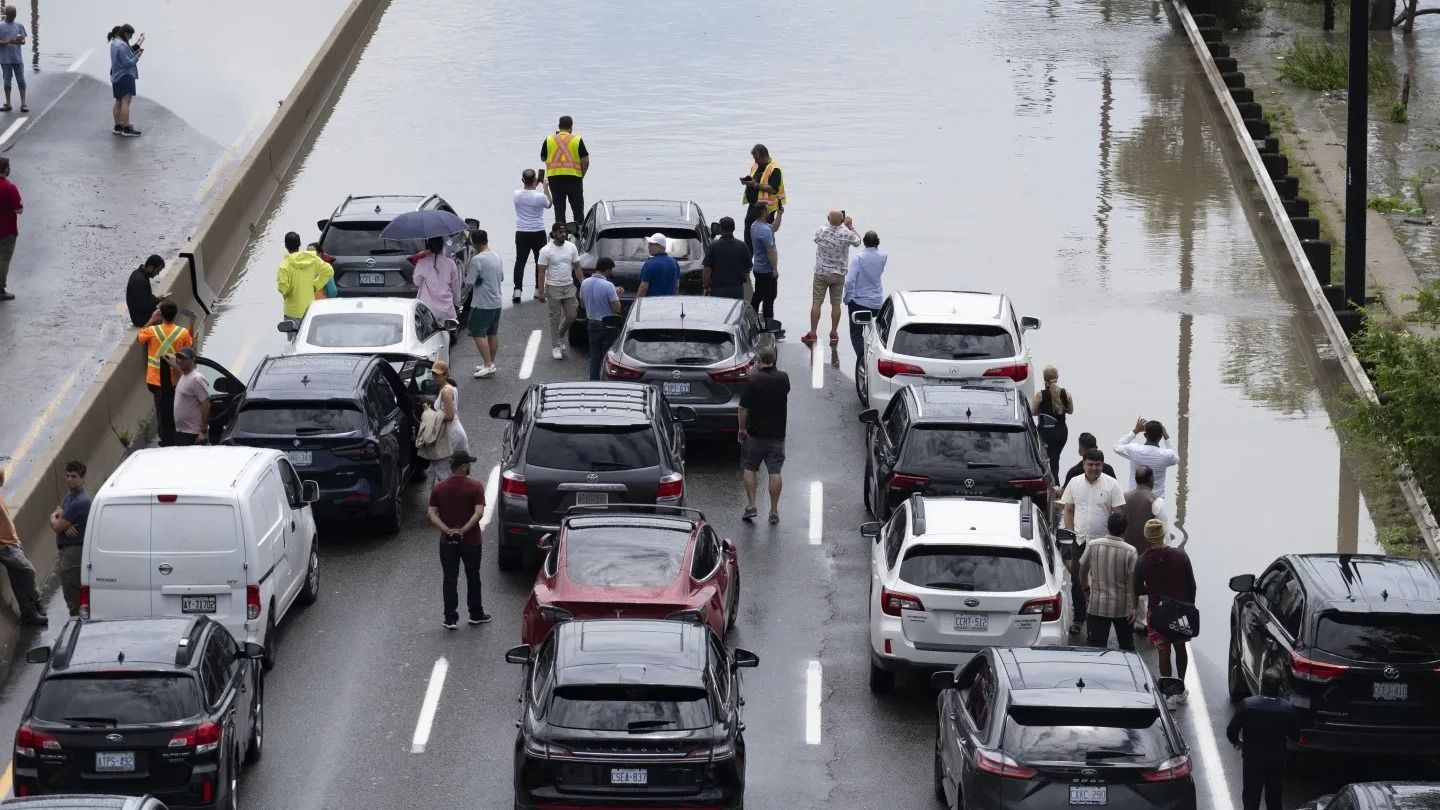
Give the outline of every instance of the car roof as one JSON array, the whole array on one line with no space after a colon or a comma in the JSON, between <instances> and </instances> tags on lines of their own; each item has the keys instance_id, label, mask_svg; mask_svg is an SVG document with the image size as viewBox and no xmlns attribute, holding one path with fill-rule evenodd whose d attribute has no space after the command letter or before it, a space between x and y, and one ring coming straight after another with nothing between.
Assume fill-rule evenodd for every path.
<instances>
[{"instance_id":1,"label":"car roof","mask_svg":"<svg viewBox=\"0 0 1440 810\"><path fill-rule=\"evenodd\" d=\"M1079 647L1039 647L1035 648L1007 648L999 651L1009 682L1012 693L1035 692L1038 705L1089 705L1090 696L1101 692L1118 695L1125 694L1140 696L1152 706L1155 700L1144 672L1145 663L1136 653L1119 650ZM1055 702L1069 699L1069 704ZM1075 702L1083 698L1087 702Z\"/></svg>"},{"instance_id":2,"label":"car roof","mask_svg":"<svg viewBox=\"0 0 1440 810\"><path fill-rule=\"evenodd\" d=\"M192 618L155 617L105 620L87 620L78 622L78 628L70 628L57 639L57 644L62 645L66 654L56 660L55 670L67 672L95 668L109 669L119 665L142 665L146 668L176 669L177 654L183 641L187 645L202 623Z\"/></svg>"},{"instance_id":3,"label":"car roof","mask_svg":"<svg viewBox=\"0 0 1440 810\"><path fill-rule=\"evenodd\" d=\"M708 658L706 626L685 621L599 619L566 622L556 626L556 685L614 685L641 684L704 687L703 675Z\"/></svg>"},{"instance_id":4,"label":"car roof","mask_svg":"<svg viewBox=\"0 0 1440 810\"><path fill-rule=\"evenodd\" d=\"M38 808L42 810L138 810L146 806L147 797L104 795L98 794L51 794L42 796L18 797L0 802L0 807L11 807Z\"/></svg>"},{"instance_id":5,"label":"car roof","mask_svg":"<svg viewBox=\"0 0 1440 810\"><path fill-rule=\"evenodd\" d=\"M597 226L601 228L610 227L676 226L690 228L697 224L701 216L700 208L692 201L631 199L602 201L595 204Z\"/></svg>"},{"instance_id":6,"label":"car roof","mask_svg":"<svg viewBox=\"0 0 1440 810\"><path fill-rule=\"evenodd\" d=\"M1424 560L1374 555L1320 554L1302 554L1288 556L1293 567L1307 582L1311 591L1325 607L1351 613L1409 613L1440 614L1440 577L1434 565Z\"/></svg>"},{"instance_id":7,"label":"car roof","mask_svg":"<svg viewBox=\"0 0 1440 810\"><path fill-rule=\"evenodd\" d=\"M1022 505L1027 502L1015 499L969 496L954 496L936 497L916 496L923 504L926 528L909 541L915 544L938 545L982 545L1034 547L1038 542L1033 538L1022 537ZM1035 505L1031 504L1031 526L1033 527Z\"/></svg>"},{"instance_id":8,"label":"car roof","mask_svg":"<svg viewBox=\"0 0 1440 810\"><path fill-rule=\"evenodd\" d=\"M627 513L598 515L570 515L564 521L568 530L582 530L620 528L641 528L661 530L669 530L692 533L701 520L680 517Z\"/></svg>"},{"instance_id":9,"label":"car roof","mask_svg":"<svg viewBox=\"0 0 1440 810\"><path fill-rule=\"evenodd\" d=\"M278 455L275 449L240 446L221 445L211 446L144 448L133 452L102 485L101 491L172 491L233 493L238 481L259 465Z\"/></svg>"},{"instance_id":10,"label":"car roof","mask_svg":"<svg viewBox=\"0 0 1440 810\"><path fill-rule=\"evenodd\" d=\"M536 407L536 418L539 423L584 425L589 424L612 425L648 424L652 422L651 399L653 388L645 384L616 382L589 382L546 383L537 387L539 400Z\"/></svg>"},{"instance_id":11,"label":"car roof","mask_svg":"<svg viewBox=\"0 0 1440 810\"><path fill-rule=\"evenodd\" d=\"M331 217L332 221L368 221L389 220L401 213L420 209L436 195L417 194L413 195L391 194L387 195L352 195L342 202Z\"/></svg>"},{"instance_id":12,"label":"car roof","mask_svg":"<svg viewBox=\"0 0 1440 810\"><path fill-rule=\"evenodd\" d=\"M629 313L627 328L666 328L717 329L728 330L740 322L744 308L744 302L737 299L701 296L652 296L637 300Z\"/></svg>"},{"instance_id":13,"label":"car roof","mask_svg":"<svg viewBox=\"0 0 1440 810\"><path fill-rule=\"evenodd\" d=\"M895 292L896 311L902 321L920 320L965 323L987 323L1004 324L1005 295L985 292L940 290L910 290Z\"/></svg>"},{"instance_id":14,"label":"car roof","mask_svg":"<svg viewBox=\"0 0 1440 810\"><path fill-rule=\"evenodd\" d=\"M360 388L365 371L377 359L370 355L326 353L268 357L259 365L246 392L246 399L322 399L352 395Z\"/></svg>"},{"instance_id":15,"label":"car roof","mask_svg":"<svg viewBox=\"0 0 1440 810\"><path fill-rule=\"evenodd\" d=\"M988 424L1021 425L1026 419L1023 402L1013 383L987 383L977 382L907 386L901 392L913 397L915 421Z\"/></svg>"},{"instance_id":16,"label":"car roof","mask_svg":"<svg viewBox=\"0 0 1440 810\"><path fill-rule=\"evenodd\" d=\"M1369 798L1374 807L1389 810L1433 810L1440 805L1440 782L1405 781L1355 783L1351 785L1357 794Z\"/></svg>"},{"instance_id":17,"label":"car roof","mask_svg":"<svg viewBox=\"0 0 1440 810\"><path fill-rule=\"evenodd\" d=\"M305 315L306 320L318 315L341 313L360 313L413 315L418 302L416 299L392 297L343 297L316 300L312 302Z\"/></svg>"}]
</instances>

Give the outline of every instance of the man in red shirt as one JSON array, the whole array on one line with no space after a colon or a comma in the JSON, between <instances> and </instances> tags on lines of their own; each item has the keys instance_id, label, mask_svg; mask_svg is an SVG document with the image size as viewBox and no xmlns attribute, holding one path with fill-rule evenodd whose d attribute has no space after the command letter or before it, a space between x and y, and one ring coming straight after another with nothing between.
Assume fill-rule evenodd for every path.
<instances>
[{"instance_id":1,"label":"man in red shirt","mask_svg":"<svg viewBox=\"0 0 1440 810\"><path fill-rule=\"evenodd\" d=\"M441 531L439 549L443 575L444 628L452 630L458 626L458 577L462 564L466 575L469 624L476 625L488 622L492 619L483 609L480 575L481 551L481 523L485 505L484 489L480 482L470 477L471 466L477 459L464 452L457 452L450 458L451 474L432 487L428 510L429 522Z\"/></svg>"},{"instance_id":2,"label":"man in red shirt","mask_svg":"<svg viewBox=\"0 0 1440 810\"><path fill-rule=\"evenodd\" d=\"M14 183L9 180L10 162L7 157L0 157L0 301L14 300L15 296L7 291L6 286L9 268L18 235L18 215L23 212L23 203L20 193Z\"/></svg>"}]
</instances>

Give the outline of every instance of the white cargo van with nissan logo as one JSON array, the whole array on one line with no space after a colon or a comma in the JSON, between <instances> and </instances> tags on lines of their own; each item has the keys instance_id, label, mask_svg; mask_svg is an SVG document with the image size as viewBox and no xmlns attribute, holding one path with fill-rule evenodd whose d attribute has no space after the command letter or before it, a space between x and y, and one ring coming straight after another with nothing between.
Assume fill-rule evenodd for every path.
<instances>
[{"instance_id":1,"label":"white cargo van with nissan logo","mask_svg":"<svg viewBox=\"0 0 1440 810\"><path fill-rule=\"evenodd\" d=\"M309 503L319 495L315 482L301 480L284 453L269 448L201 447L142 449L126 459L94 496L83 548L81 616L96 619L203 614L224 625L238 641L264 645L266 667L274 665L275 627L295 603L310 604L319 596L318 541Z\"/></svg>"}]
</instances>

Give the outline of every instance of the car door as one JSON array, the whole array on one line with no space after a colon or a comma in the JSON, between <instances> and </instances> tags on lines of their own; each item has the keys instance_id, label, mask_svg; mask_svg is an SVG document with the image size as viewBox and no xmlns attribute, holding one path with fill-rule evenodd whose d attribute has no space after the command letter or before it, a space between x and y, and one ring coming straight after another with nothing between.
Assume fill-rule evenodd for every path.
<instances>
[{"instance_id":1,"label":"car door","mask_svg":"<svg viewBox=\"0 0 1440 810\"><path fill-rule=\"evenodd\" d=\"M891 400L880 423L872 427L872 462L874 503L877 517L884 519L888 514L890 507L886 483L895 471L902 443L909 424L908 404L902 396Z\"/></svg>"},{"instance_id":2,"label":"car door","mask_svg":"<svg viewBox=\"0 0 1440 810\"><path fill-rule=\"evenodd\" d=\"M210 713L222 726L222 740L236 741L244 739L240 735L246 730L237 718L237 712L243 709L248 710L239 692L239 662L236 657L234 643L217 630L210 633L205 643L200 669L201 681ZM228 655L225 644L229 642Z\"/></svg>"},{"instance_id":3,"label":"car door","mask_svg":"<svg viewBox=\"0 0 1440 810\"><path fill-rule=\"evenodd\" d=\"M728 569L723 563L725 559L718 539L714 531L708 525L701 527L697 535L691 565L692 588L705 591L709 615L717 615L721 617L720 621L712 624L712 628L718 623L717 633L723 633L727 619Z\"/></svg>"},{"instance_id":4,"label":"car door","mask_svg":"<svg viewBox=\"0 0 1440 810\"><path fill-rule=\"evenodd\" d=\"M409 442L403 441L403 427L400 408L393 391L378 364L372 370L364 390L366 411L370 417L372 429L379 443L384 493L398 492L401 486L397 481L404 473L408 458Z\"/></svg>"},{"instance_id":5,"label":"car door","mask_svg":"<svg viewBox=\"0 0 1440 810\"><path fill-rule=\"evenodd\" d=\"M287 519L283 534L284 543L276 562L277 589L280 594L280 608L282 616L286 613L298 595L307 572L311 547L315 533L311 512L304 500L301 480L288 459L277 459L277 471L286 499Z\"/></svg>"},{"instance_id":6,"label":"car door","mask_svg":"<svg viewBox=\"0 0 1440 810\"><path fill-rule=\"evenodd\" d=\"M417 300L414 305L414 311L412 321L416 344L422 347L424 354L429 360L449 362L449 343L448 334L441 329L441 324L432 311L423 303Z\"/></svg>"},{"instance_id":7,"label":"car door","mask_svg":"<svg viewBox=\"0 0 1440 810\"><path fill-rule=\"evenodd\" d=\"M212 445L218 443L233 422L236 411L246 389L245 384L227 369L207 357L196 357L196 366L205 381L210 400L210 415L208 439Z\"/></svg>"},{"instance_id":8,"label":"car door","mask_svg":"<svg viewBox=\"0 0 1440 810\"><path fill-rule=\"evenodd\" d=\"M995 675L990 659L986 656L979 656L962 671L968 675L973 672L974 676L968 688L960 690L959 705L956 709L955 744L949 753L951 757L950 766L962 793L968 793L968 782L973 773L976 749L986 747L987 733L993 711L996 691Z\"/></svg>"},{"instance_id":9,"label":"car door","mask_svg":"<svg viewBox=\"0 0 1440 810\"><path fill-rule=\"evenodd\" d=\"M871 609L874 609L881 589L891 584L891 573L898 565L900 550L904 542L906 522L908 518L908 506L902 504L882 527L877 538L872 559Z\"/></svg>"},{"instance_id":10,"label":"car door","mask_svg":"<svg viewBox=\"0 0 1440 810\"><path fill-rule=\"evenodd\" d=\"M1268 651L1273 650L1279 642L1273 637L1280 627L1278 615L1281 596L1293 578L1292 571L1282 562L1277 562L1261 577L1257 588L1243 606L1240 620L1242 631L1242 654L1246 671L1250 676L1253 684L1259 684L1265 664Z\"/></svg>"},{"instance_id":11,"label":"car door","mask_svg":"<svg viewBox=\"0 0 1440 810\"><path fill-rule=\"evenodd\" d=\"M864 340L867 380L873 395L883 395L887 397L893 393L894 387L890 379L880 375L878 369L878 360L886 354L894 317L894 309L893 298L887 297L869 325L864 327Z\"/></svg>"}]
</instances>

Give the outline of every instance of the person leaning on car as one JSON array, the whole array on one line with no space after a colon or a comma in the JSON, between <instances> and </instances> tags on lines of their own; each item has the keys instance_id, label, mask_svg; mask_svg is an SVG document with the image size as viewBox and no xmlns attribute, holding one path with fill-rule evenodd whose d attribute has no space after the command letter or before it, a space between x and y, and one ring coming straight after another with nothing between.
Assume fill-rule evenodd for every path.
<instances>
[{"instance_id":1,"label":"person leaning on car","mask_svg":"<svg viewBox=\"0 0 1440 810\"><path fill-rule=\"evenodd\" d=\"M732 217L724 216L718 222L720 236L710 244L703 261L703 290L705 295L745 300L744 288L752 267L751 251L743 242L735 237L736 223Z\"/></svg>"}]
</instances>

